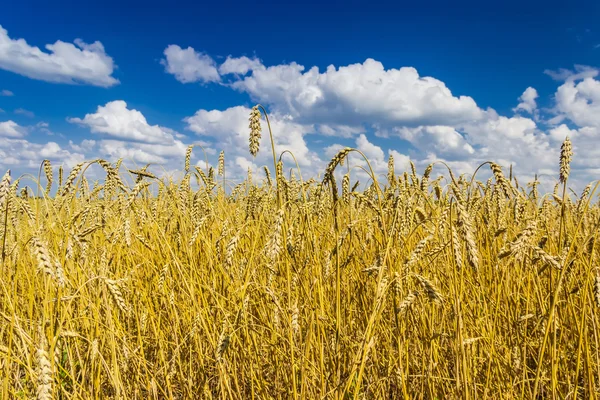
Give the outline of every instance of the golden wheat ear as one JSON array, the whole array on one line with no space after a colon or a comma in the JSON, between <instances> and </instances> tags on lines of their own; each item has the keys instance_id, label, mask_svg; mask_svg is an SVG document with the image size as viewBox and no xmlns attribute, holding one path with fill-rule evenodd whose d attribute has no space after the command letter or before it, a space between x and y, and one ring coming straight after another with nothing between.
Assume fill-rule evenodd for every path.
<instances>
[{"instance_id":1,"label":"golden wheat ear","mask_svg":"<svg viewBox=\"0 0 600 400\"><path fill-rule=\"evenodd\" d=\"M262 130L260 121L261 117L261 114L258 106L257 105L252 108L249 119L250 136L249 137L249 148L250 154L254 157L256 156L259 150L260 143L261 137L261 130Z\"/></svg>"},{"instance_id":2,"label":"golden wheat ear","mask_svg":"<svg viewBox=\"0 0 600 400\"><path fill-rule=\"evenodd\" d=\"M560 168L559 179L560 183L565 183L568 179L570 172L570 162L571 164L573 154L571 141L569 137L567 136L564 141L561 147L560 160L559 166Z\"/></svg>"},{"instance_id":3,"label":"golden wheat ear","mask_svg":"<svg viewBox=\"0 0 600 400\"><path fill-rule=\"evenodd\" d=\"M39 342L36 350L37 370L37 386L36 388L37 400L53 400L53 384L54 378L51 363L49 356L47 339L43 328L39 327Z\"/></svg>"}]
</instances>

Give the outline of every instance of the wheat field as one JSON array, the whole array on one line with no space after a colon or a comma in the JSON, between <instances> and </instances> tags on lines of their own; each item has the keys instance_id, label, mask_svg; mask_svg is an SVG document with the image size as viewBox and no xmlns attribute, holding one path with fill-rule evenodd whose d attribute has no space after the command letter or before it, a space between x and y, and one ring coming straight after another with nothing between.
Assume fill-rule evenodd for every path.
<instances>
[{"instance_id":1,"label":"wheat field","mask_svg":"<svg viewBox=\"0 0 600 400\"><path fill-rule=\"evenodd\" d=\"M304 180L289 154L273 154L273 175L232 183L226 177L224 152L215 167L191 166L193 146L187 149L183 179L160 178L147 167L135 170L102 159L76 165L69 173L45 160L37 177L4 175L0 185L2 260L0 295L0 399L432 399L595 398L600 386L599 330L600 282L599 208L596 181L577 195L568 189L572 149L568 137L562 147L553 193L538 193L538 179L522 187L512 173L491 162L481 165L476 174L457 176L441 162L430 165L421 175L413 167L398 176L391 158L387 177L379 177L364 165L370 179L357 182L347 160L351 154L361 157L357 149L340 150L320 176ZM250 154L259 152L261 108L255 107L250 118ZM106 177L90 186L86 177L89 167L102 168ZM477 179L485 173L492 177L483 182ZM442 174L433 179L432 170Z\"/></svg>"}]
</instances>

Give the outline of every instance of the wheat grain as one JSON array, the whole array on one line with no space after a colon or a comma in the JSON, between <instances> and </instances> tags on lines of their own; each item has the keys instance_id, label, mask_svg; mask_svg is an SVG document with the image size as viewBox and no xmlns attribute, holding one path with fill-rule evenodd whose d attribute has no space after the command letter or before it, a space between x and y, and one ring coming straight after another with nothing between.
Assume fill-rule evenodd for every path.
<instances>
[{"instance_id":1,"label":"wheat grain","mask_svg":"<svg viewBox=\"0 0 600 400\"><path fill-rule=\"evenodd\" d=\"M258 106L254 106L251 111L249 119L250 136L249 137L249 148L250 154L254 157L256 156L259 150L260 143L261 137L261 124L260 120L261 118L261 114Z\"/></svg>"},{"instance_id":2,"label":"wheat grain","mask_svg":"<svg viewBox=\"0 0 600 400\"><path fill-rule=\"evenodd\" d=\"M417 298L418 292L414 291L410 293L400 302L400 303L396 310L398 314L404 314L410 309Z\"/></svg>"},{"instance_id":3,"label":"wheat grain","mask_svg":"<svg viewBox=\"0 0 600 400\"><path fill-rule=\"evenodd\" d=\"M420 275L414 274L413 275L418 281L422 286L428 298L433 302L442 303L444 299L439 290L435 287L433 283L426 278Z\"/></svg>"},{"instance_id":4,"label":"wheat grain","mask_svg":"<svg viewBox=\"0 0 600 400\"><path fill-rule=\"evenodd\" d=\"M10 191L11 177L11 172L9 169L3 176L1 180L0 181L0 209L7 207L8 200L8 196Z\"/></svg>"},{"instance_id":5,"label":"wheat grain","mask_svg":"<svg viewBox=\"0 0 600 400\"><path fill-rule=\"evenodd\" d=\"M185 154L185 161L184 168L185 172L189 172L190 171L190 167L191 161L192 152L194 145L191 145L187 146Z\"/></svg>"},{"instance_id":6,"label":"wheat grain","mask_svg":"<svg viewBox=\"0 0 600 400\"><path fill-rule=\"evenodd\" d=\"M118 281L106 278L105 277L104 281L113 299L119 308L124 314L128 314L130 310L124 298Z\"/></svg>"},{"instance_id":7,"label":"wheat grain","mask_svg":"<svg viewBox=\"0 0 600 400\"><path fill-rule=\"evenodd\" d=\"M43 159L43 167L46 178L47 179L46 194L49 194L50 192L53 181L53 173L51 164L50 160L45 159L44 161Z\"/></svg>"},{"instance_id":8,"label":"wheat grain","mask_svg":"<svg viewBox=\"0 0 600 400\"><path fill-rule=\"evenodd\" d=\"M40 328L40 338L36 352L37 366L37 387L36 391L38 400L51 400L53 397L53 374L48 352L47 347L47 340L42 328Z\"/></svg>"},{"instance_id":9,"label":"wheat grain","mask_svg":"<svg viewBox=\"0 0 600 400\"><path fill-rule=\"evenodd\" d=\"M573 154L572 149L572 145L569 137L567 136L564 141L561 147L560 160L559 171L560 169L559 178L559 182L562 183L566 182L569 176L570 172L570 162L571 164Z\"/></svg>"}]
</instances>

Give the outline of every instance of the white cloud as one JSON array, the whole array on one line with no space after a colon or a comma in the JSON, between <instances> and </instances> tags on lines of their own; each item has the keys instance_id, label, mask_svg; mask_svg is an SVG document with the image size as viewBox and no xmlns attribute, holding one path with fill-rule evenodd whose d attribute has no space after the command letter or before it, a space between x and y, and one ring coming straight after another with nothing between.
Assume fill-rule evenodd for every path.
<instances>
[{"instance_id":1,"label":"white cloud","mask_svg":"<svg viewBox=\"0 0 600 400\"><path fill-rule=\"evenodd\" d=\"M98 41L88 44L77 38L73 44L60 41L45 46L47 53L36 47L31 46L23 39L11 39L4 28L0 25L0 68L34 79L55 83L78 84L78 83L104 87L110 87L120 82L112 76L114 66L112 58L107 55L102 44Z\"/></svg>"},{"instance_id":2,"label":"white cloud","mask_svg":"<svg viewBox=\"0 0 600 400\"><path fill-rule=\"evenodd\" d=\"M123 140L154 144L172 144L174 141L174 132L170 129L155 125L149 125L143 114L137 110L127 108L127 103L122 100L118 100L107 103L105 106L98 106L96 113L85 115L84 119L76 118L68 118L69 122L83 125L89 127L92 132L97 133L104 134L111 137Z\"/></svg>"},{"instance_id":3,"label":"white cloud","mask_svg":"<svg viewBox=\"0 0 600 400\"><path fill-rule=\"evenodd\" d=\"M353 147L363 153L368 160L370 165L374 172L378 181L384 184L388 168L388 160L390 155L394 157L394 165L396 173L401 173L410 167L410 157L395 150L388 150L388 156L381 147L371 142L365 134L360 134L356 139ZM364 170L369 171L368 165L363 157L356 152L352 152L348 157L347 165L351 166L351 179L357 178L365 184L369 178ZM324 149L325 156L329 159L333 158L338 152L347 146L339 144L333 144ZM341 179L343 174L347 173L346 167L336 169L337 178ZM363 168L353 168L359 166Z\"/></svg>"},{"instance_id":4,"label":"white cloud","mask_svg":"<svg viewBox=\"0 0 600 400\"><path fill-rule=\"evenodd\" d=\"M537 108L536 99L539 97L536 89L532 87L528 87L524 92L519 98L520 103L512 110L516 112L521 110L533 115Z\"/></svg>"},{"instance_id":5,"label":"white cloud","mask_svg":"<svg viewBox=\"0 0 600 400\"><path fill-rule=\"evenodd\" d=\"M408 170L410 167L410 161L411 161L410 157L395 150L390 150L388 151L389 155L393 156L394 160L395 171L403 171L401 172Z\"/></svg>"},{"instance_id":6,"label":"white cloud","mask_svg":"<svg viewBox=\"0 0 600 400\"><path fill-rule=\"evenodd\" d=\"M95 140L84 139L80 144L75 144L73 141L69 140L69 147L75 151L85 153L89 152L94 148L96 144Z\"/></svg>"},{"instance_id":7,"label":"white cloud","mask_svg":"<svg viewBox=\"0 0 600 400\"><path fill-rule=\"evenodd\" d=\"M187 124L187 129L201 136L209 138L213 141L212 145L217 151L224 149L226 153L226 159L236 159L240 157L246 159L245 165L252 163L259 166L266 165L272 165L272 158L271 147L267 124L262 120L262 136L260 144L260 150L255 160L249 155L248 146L249 133L248 120L250 109L246 107L239 106L229 108L223 111L217 110L199 110L193 116L183 119ZM277 155L286 150L290 150L297 159L301 167L306 170L308 176L316 172L321 162L320 158L308 148L304 135L314 133L314 128L310 125L298 124L289 117L276 114L269 115L274 138ZM230 166L239 174L243 174L247 171L241 169L241 163L237 162ZM286 162L290 161L286 157Z\"/></svg>"},{"instance_id":8,"label":"white cloud","mask_svg":"<svg viewBox=\"0 0 600 400\"><path fill-rule=\"evenodd\" d=\"M49 136L54 136L55 134L49 127L49 123L41 121L42 122L38 122L34 127L36 129L45 134ZM64 137L62 134L59 134L59 136Z\"/></svg>"},{"instance_id":9,"label":"white cloud","mask_svg":"<svg viewBox=\"0 0 600 400\"><path fill-rule=\"evenodd\" d=\"M364 63L345 66L337 68L331 65L322 73L315 66L304 72L305 68L298 64L292 63L254 69L251 75L232 83L233 88L250 94L255 100L269 105L279 112L291 115L299 121L311 123L332 123L354 125L364 123L368 124L403 125L417 126L421 125L456 124L480 119L483 114L473 99L467 96L454 96L444 83L431 77L421 77L414 68L387 69L379 62L368 58Z\"/></svg>"},{"instance_id":10,"label":"white cloud","mask_svg":"<svg viewBox=\"0 0 600 400\"><path fill-rule=\"evenodd\" d=\"M478 164L492 159L506 167L512 164L522 184L536 172L547 174L548 181L557 176L557 162L561 143L568 134L572 139L576 156L573 165L574 179L587 180L599 169L600 149L597 145L600 134L600 81L594 79L599 70L577 65L574 70L546 71L554 78L562 81L556 93L552 119L548 120L548 111L537 106L538 92L529 86L519 98L514 115L504 116L491 109L483 110L471 97L454 94L441 80L421 76L413 67L385 68L380 62L370 59L360 63L320 70L316 67L306 69L297 63L266 66L257 58L228 56L220 65L210 56L193 49L170 45L164 50L164 69L181 82L217 83L250 95L251 100L267 105L273 131L277 155L288 149L297 157L304 178L321 175L329 158L340 148L353 145L367 156L379 177L387 171L387 156L394 155L398 174L407 169L411 158L420 171L429 163L440 160L447 162L458 173L471 173ZM182 169L185 150L191 139L166 127L150 124L139 110L129 109L124 101L117 100L98 107L95 112L68 121L85 126L98 135L78 143L70 142L65 149L50 146L44 149L31 147L41 153L62 153L67 157L75 158L80 155L110 159L124 158L125 162L162 164L167 171ZM198 136L214 164L218 152L225 149L227 178L235 181L244 177L249 167L256 173L263 165L272 166L269 134L264 118L260 150L256 158L250 156L248 150L248 107L238 106L220 110L200 110L185 119L186 129ZM35 131L8 121L0 124L0 135L18 137ZM193 162L203 166L204 157L200 149L194 149ZM391 149L397 146L397 137L411 144L401 152ZM321 150L309 145L308 135L313 135L310 142L326 142ZM290 157L285 156L286 171L295 165ZM10 159L13 153L2 146L3 154ZM353 154L352 165L363 162ZM332 138L341 143L332 145ZM13 154L24 154L21 149Z\"/></svg>"},{"instance_id":11,"label":"white cloud","mask_svg":"<svg viewBox=\"0 0 600 400\"><path fill-rule=\"evenodd\" d=\"M431 77L421 77L413 67L385 69L381 63L373 59L337 68L331 65L321 73L316 66L308 69L294 62L266 67L258 58L229 56L218 68L213 58L190 47L184 50L176 45L170 45L165 51L167 59L162 61L168 72L175 75L178 80L184 83L195 82L220 82L222 75L235 74L226 84L237 90L250 94L253 99L269 106L273 112L293 117L298 123L355 127L362 124L397 125L419 126L424 125L456 124L479 120L484 113L470 96L454 96L443 82Z\"/></svg>"},{"instance_id":12,"label":"white cloud","mask_svg":"<svg viewBox=\"0 0 600 400\"><path fill-rule=\"evenodd\" d=\"M79 151L70 151L61 147L58 143L51 141L40 143L24 139L28 133L35 133L36 129L47 129L41 125L26 127L21 126L11 120L0 123L0 159L0 169L10 168L24 172L39 167L41 163L44 159L48 159L54 164L64 164L69 167L71 167L85 159L83 152Z\"/></svg>"},{"instance_id":13,"label":"white cloud","mask_svg":"<svg viewBox=\"0 0 600 400\"><path fill-rule=\"evenodd\" d=\"M450 126L423 126L415 128L401 127L392 130L390 135L398 135L415 147L416 151L411 153L411 158L422 167L434 161L445 161L458 173L472 173L477 166L486 161L498 162L505 167L513 164L521 179L530 179L535 172L554 173L560 144L552 143L551 138L538 128L534 120L519 116L511 117L499 116L494 110L488 110L485 114L485 118L477 122L454 127Z\"/></svg>"},{"instance_id":14,"label":"white cloud","mask_svg":"<svg viewBox=\"0 0 600 400\"><path fill-rule=\"evenodd\" d=\"M12 120L8 120L10 121L0 122L0 137L19 138L25 136L26 132L27 132L26 128L20 126Z\"/></svg>"},{"instance_id":15,"label":"white cloud","mask_svg":"<svg viewBox=\"0 0 600 400\"><path fill-rule=\"evenodd\" d=\"M572 169L576 175L591 177L587 180L599 178L595 171L599 168L600 150L598 144L600 140L600 81L590 76L580 78L582 80L572 79L568 80L559 87L555 94L555 106L553 111L558 115L550 121L560 125L550 130L549 134L558 147L567 135L571 137L575 155L573 159Z\"/></svg>"},{"instance_id":16,"label":"white cloud","mask_svg":"<svg viewBox=\"0 0 600 400\"><path fill-rule=\"evenodd\" d=\"M176 79L182 83L203 82L216 82L220 81L220 76L216 66L216 62L209 56L203 53L197 52L191 47L183 49L177 45L169 45L164 51L165 59L161 60L161 64L165 66L166 72L175 75Z\"/></svg>"},{"instance_id":17,"label":"white cloud","mask_svg":"<svg viewBox=\"0 0 600 400\"><path fill-rule=\"evenodd\" d=\"M373 160L384 160L384 153L382 149L378 146L370 142L367 138L365 134L360 134L356 141L356 145L357 149L361 151L368 159Z\"/></svg>"},{"instance_id":18,"label":"white cloud","mask_svg":"<svg viewBox=\"0 0 600 400\"><path fill-rule=\"evenodd\" d=\"M365 134L360 134L356 139L355 144L357 149L361 151L367 158L378 180L380 179L378 175L387 173L387 161L385 158L385 154L381 147L370 142ZM362 157L358 158L355 154L352 158L353 165L362 165L367 169L366 161L363 161ZM357 176L364 176L360 172Z\"/></svg>"},{"instance_id":19,"label":"white cloud","mask_svg":"<svg viewBox=\"0 0 600 400\"><path fill-rule=\"evenodd\" d=\"M237 172L241 177L249 168L252 172L257 171L259 167L251 160L246 157L240 156L235 156L235 160L234 161L233 166L238 168Z\"/></svg>"},{"instance_id":20,"label":"white cloud","mask_svg":"<svg viewBox=\"0 0 600 400\"><path fill-rule=\"evenodd\" d=\"M550 138L556 142L560 143L562 142L569 136L571 137L577 134L577 130L573 130L569 128L566 124L561 124L561 125L553 128L549 130L549 132Z\"/></svg>"},{"instance_id":21,"label":"white cloud","mask_svg":"<svg viewBox=\"0 0 600 400\"><path fill-rule=\"evenodd\" d=\"M575 65L573 70L562 68L555 70L551 70L547 69L543 72L556 81L573 81L588 78L592 78L598 76L600 70L594 67L582 65Z\"/></svg>"},{"instance_id":22,"label":"white cloud","mask_svg":"<svg viewBox=\"0 0 600 400\"><path fill-rule=\"evenodd\" d=\"M35 114L31 111L21 108L16 108L14 112L15 114L22 115L26 117L31 118L35 117Z\"/></svg>"},{"instance_id":23,"label":"white cloud","mask_svg":"<svg viewBox=\"0 0 600 400\"><path fill-rule=\"evenodd\" d=\"M237 57L228 56L225 62L219 66L219 73L222 75L233 74L242 75L246 75L248 72L262 67L262 64L260 60L256 58L251 59L245 56L235 58Z\"/></svg>"},{"instance_id":24,"label":"white cloud","mask_svg":"<svg viewBox=\"0 0 600 400\"><path fill-rule=\"evenodd\" d=\"M117 100L98 107L96 113L88 114L83 118L69 118L68 121L88 127L91 131L102 135L101 140L83 140L80 145L69 141L69 147L75 151L91 154L89 158L103 157L112 161L122 158L128 162L144 164L149 163L160 164L174 169L180 162L182 166L187 145L181 139L186 137L166 127L148 124L146 118L140 111L128 108L125 101Z\"/></svg>"},{"instance_id":25,"label":"white cloud","mask_svg":"<svg viewBox=\"0 0 600 400\"><path fill-rule=\"evenodd\" d=\"M14 95L14 93L12 91L4 89L5 90L0 91L0 96L7 97L15 96ZM0 28L1 30L1 26Z\"/></svg>"},{"instance_id":26,"label":"white cloud","mask_svg":"<svg viewBox=\"0 0 600 400\"><path fill-rule=\"evenodd\" d=\"M408 141L414 146L422 151L435 151L444 155L462 159L467 157L471 157L475 152L473 148L461 134L457 132L455 128L448 126L421 126L416 128L402 127L394 128L393 133Z\"/></svg>"},{"instance_id":27,"label":"white cloud","mask_svg":"<svg viewBox=\"0 0 600 400\"><path fill-rule=\"evenodd\" d=\"M365 128L361 126L352 126L340 124L321 124L315 126L317 132L322 135L327 136L333 136L346 138L350 138L355 136L358 134L366 132Z\"/></svg>"},{"instance_id":28,"label":"white cloud","mask_svg":"<svg viewBox=\"0 0 600 400\"><path fill-rule=\"evenodd\" d=\"M167 160L165 158L145 151L137 146L134 147L126 145L121 141L111 140L104 140L99 143L99 152L111 160L115 160L119 158L122 158L126 160L132 160L143 164L150 163L164 164Z\"/></svg>"},{"instance_id":29,"label":"white cloud","mask_svg":"<svg viewBox=\"0 0 600 400\"><path fill-rule=\"evenodd\" d=\"M44 159L48 159L54 164L64 164L68 167L72 167L76 164L85 160L85 156L81 153L71 152L63 148L55 142L37 143L22 139L5 139L0 142L0 165L4 168L8 167L13 168L37 168Z\"/></svg>"},{"instance_id":30,"label":"white cloud","mask_svg":"<svg viewBox=\"0 0 600 400\"><path fill-rule=\"evenodd\" d=\"M532 119L516 116L511 118L496 115L484 123L478 125L470 126L465 129L472 144L477 147L476 155L481 162L489 160L499 162L506 166L512 164L518 167L520 172L527 173L534 172L544 168L554 168L558 159L558 147L552 146L547 135L540 130Z\"/></svg>"},{"instance_id":31,"label":"white cloud","mask_svg":"<svg viewBox=\"0 0 600 400\"><path fill-rule=\"evenodd\" d=\"M538 126L539 122L555 124L568 120L580 127L571 133L572 138L594 137L598 125L598 82L591 78L599 74L596 68L576 64L573 70L544 71L554 79L565 81L556 94L555 118L547 120L547 110L540 110L537 104L538 94L536 88L528 87L519 98L519 103L512 111L532 116L502 116L492 109L482 110L471 97L454 95L443 81L430 77L421 77L413 67L386 68L376 60L368 59L364 62L338 67L330 66L321 72L317 67L307 68L294 62L266 67L258 58L230 56L219 66L207 55L188 49L194 56L199 54L210 62L212 79L251 96L252 100L266 105L272 114L273 125L280 124L276 132L277 151L287 147L299 155L300 162L313 167L324 163L307 145L304 138L308 134L344 138L357 137L355 145L371 153L379 170L384 168L383 148L369 141L369 131L382 138L400 137L411 144L410 157L418 164L442 159L464 173L472 170L480 163L492 160L528 173L554 173L560 145L555 139L564 134L560 130L545 132ZM248 139L247 117L248 109L244 107L233 107L226 110L201 110L186 119L189 129L201 135L211 136L215 148L235 149L236 156L248 160L245 145ZM269 150L261 152L255 163L268 163ZM342 145L336 144L324 148L326 158ZM263 133L262 148L270 147ZM404 162L410 156L396 153ZM203 80L193 76L187 81ZM591 160L590 155L582 157Z\"/></svg>"},{"instance_id":32,"label":"white cloud","mask_svg":"<svg viewBox=\"0 0 600 400\"><path fill-rule=\"evenodd\" d=\"M570 80L561 85L558 89L555 95L556 105L556 111L576 124L581 127L591 126L600 128L600 81L588 77L577 83L573 80Z\"/></svg>"}]
</instances>

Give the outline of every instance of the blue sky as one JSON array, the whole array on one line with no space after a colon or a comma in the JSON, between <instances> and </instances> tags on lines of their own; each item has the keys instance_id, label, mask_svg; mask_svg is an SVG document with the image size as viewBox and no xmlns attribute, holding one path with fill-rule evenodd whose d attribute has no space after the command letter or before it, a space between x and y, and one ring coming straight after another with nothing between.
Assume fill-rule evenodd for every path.
<instances>
[{"instance_id":1,"label":"blue sky","mask_svg":"<svg viewBox=\"0 0 600 400\"><path fill-rule=\"evenodd\" d=\"M55 163L73 164L83 159L124 157L126 164L160 163L170 171L181 167L183 150L188 143L201 142L213 157L224 148L231 170L239 172L268 163L268 152L264 145L256 160L247 155L247 108L260 101L273 113L279 150L288 148L298 155L306 174L315 173L339 146L359 147L375 159L376 168L383 169L390 153L405 163L410 158L420 167L435 159L446 160L465 173L480 161L495 157L505 165L513 163L524 176L554 173L559 143L568 133L581 157L575 168L581 180L598 179L600 163L591 147L600 137L600 117L592 114L600 109L600 84L597 77L600 60L600 2L505 2L493 5L483 2L431 2L425 5L378 2L287 3L283 2L198 3L170 2L43 2L21 1L3 5L0 22L0 86L0 106L0 167L25 173L47 157ZM44 47L60 41L73 47L63 56ZM424 76L432 79L421 88ZM530 96L519 99L527 89ZM102 46L88 47L96 41Z\"/></svg>"}]
</instances>

